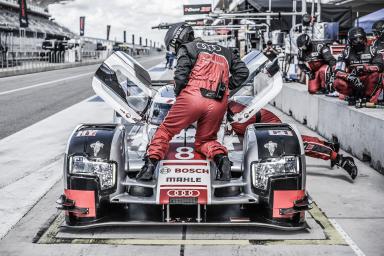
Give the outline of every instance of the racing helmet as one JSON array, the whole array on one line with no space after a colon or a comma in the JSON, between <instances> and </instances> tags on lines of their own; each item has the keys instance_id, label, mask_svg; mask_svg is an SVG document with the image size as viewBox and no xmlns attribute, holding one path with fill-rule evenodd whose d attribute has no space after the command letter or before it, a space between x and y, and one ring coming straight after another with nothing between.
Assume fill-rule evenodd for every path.
<instances>
[{"instance_id":1,"label":"racing helmet","mask_svg":"<svg viewBox=\"0 0 384 256\"><path fill-rule=\"evenodd\" d=\"M350 46L358 51L362 51L364 48L366 44L367 40L366 34L363 28L359 27L354 27L348 31L348 43Z\"/></svg>"},{"instance_id":2,"label":"racing helmet","mask_svg":"<svg viewBox=\"0 0 384 256\"><path fill-rule=\"evenodd\" d=\"M312 43L311 39L310 38L307 34L301 34L297 39L296 44L297 42L297 46L300 50L304 50L304 51L308 50L310 46Z\"/></svg>"},{"instance_id":3,"label":"racing helmet","mask_svg":"<svg viewBox=\"0 0 384 256\"><path fill-rule=\"evenodd\" d=\"M384 34L384 20L380 20L373 23L372 27L372 31L374 35L374 36L379 37L383 36Z\"/></svg>"},{"instance_id":4,"label":"racing helmet","mask_svg":"<svg viewBox=\"0 0 384 256\"><path fill-rule=\"evenodd\" d=\"M171 26L167 32L164 40L165 44L165 46L170 48L170 49L173 53L177 53L178 49L180 46L182 44L190 42L194 40L194 32L191 26L186 23L182 22L183 23L178 23Z\"/></svg>"}]
</instances>

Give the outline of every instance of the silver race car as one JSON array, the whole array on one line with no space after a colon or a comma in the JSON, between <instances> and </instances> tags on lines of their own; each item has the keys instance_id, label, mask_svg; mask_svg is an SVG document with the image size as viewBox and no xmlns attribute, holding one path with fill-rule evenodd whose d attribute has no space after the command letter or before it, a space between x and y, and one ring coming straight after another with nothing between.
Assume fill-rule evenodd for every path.
<instances>
[{"instance_id":1,"label":"silver race car","mask_svg":"<svg viewBox=\"0 0 384 256\"><path fill-rule=\"evenodd\" d=\"M82 124L75 128L69 140L65 154L64 175L64 194L57 200L58 208L65 211L65 227L81 229L101 226L166 225L239 225L267 227L289 230L296 230L306 228L305 213L310 207L310 201L305 189L306 167L302 140L298 130L291 124L249 124L243 137L231 132L231 122L245 123L280 92L282 85L281 75L261 52L254 51L243 58L250 70L250 77L242 88L231 95L230 101L240 102L246 106L242 111L224 120L218 135L218 140L228 148L230 159L232 163L232 178L230 182L217 181L217 169L214 162L195 152L193 148L195 129L192 125L173 138L165 159L159 162L153 180L149 182L136 181L135 176L144 163L143 158L149 141L175 101L173 87L170 81L152 81L148 72L130 56L122 52L114 52L96 71L92 84L94 92L116 111L111 124ZM265 89L253 96L253 83L261 83Z\"/></svg>"}]
</instances>

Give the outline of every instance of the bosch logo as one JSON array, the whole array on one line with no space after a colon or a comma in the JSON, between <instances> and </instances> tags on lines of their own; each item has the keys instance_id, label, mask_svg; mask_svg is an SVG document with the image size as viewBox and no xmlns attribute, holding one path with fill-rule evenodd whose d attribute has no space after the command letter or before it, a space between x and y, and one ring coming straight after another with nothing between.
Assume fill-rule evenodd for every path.
<instances>
[{"instance_id":1,"label":"bosch logo","mask_svg":"<svg viewBox=\"0 0 384 256\"><path fill-rule=\"evenodd\" d=\"M171 169L166 167L164 167L160 169L160 173L163 174L167 174L171 172Z\"/></svg>"},{"instance_id":2,"label":"bosch logo","mask_svg":"<svg viewBox=\"0 0 384 256\"><path fill-rule=\"evenodd\" d=\"M200 195L200 191L196 190L168 190L167 193L168 196L171 197L198 197Z\"/></svg>"}]
</instances>

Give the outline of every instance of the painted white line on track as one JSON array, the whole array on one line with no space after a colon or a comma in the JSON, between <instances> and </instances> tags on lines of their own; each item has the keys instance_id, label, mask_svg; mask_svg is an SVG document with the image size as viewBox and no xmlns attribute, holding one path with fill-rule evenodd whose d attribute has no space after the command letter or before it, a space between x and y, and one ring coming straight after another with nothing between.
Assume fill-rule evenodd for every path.
<instances>
[{"instance_id":1,"label":"painted white line on track","mask_svg":"<svg viewBox=\"0 0 384 256\"><path fill-rule=\"evenodd\" d=\"M92 74L94 74L94 72L88 72L82 74L70 77L63 78L51 81L41 83L24 87L16 89L0 92L0 96L10 94L16 92L21 91L38 87L43 86L60 82L74 79Z\"/></svg>"},{"instance_id":2,"label":"painted white line on track","mask_svg":"<svg viewBox=\"0 0 384 256\"><path fill-rule=\"evenodd\" d=\"M365 256L364 252L362 251L352 239L342 228L336 221L335 219L329 219L329 220L335 228L345 240L351 248L355 253L358 256Z\"/></svg>"}]
</instances>

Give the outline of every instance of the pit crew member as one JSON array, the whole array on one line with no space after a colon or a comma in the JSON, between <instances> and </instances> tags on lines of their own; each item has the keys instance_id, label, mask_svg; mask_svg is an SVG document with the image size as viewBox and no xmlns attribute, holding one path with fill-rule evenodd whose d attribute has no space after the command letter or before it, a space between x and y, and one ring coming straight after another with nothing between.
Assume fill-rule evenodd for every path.
<instances>
[{"instance_id":1,"label":"pit crew member","mask_svg":"<svg viewBox=\"0 0 384 256\"><path fill-rule=\"evenodd\" d=\"M305 154L311 157L331 161L331 167L336 166L334 165L341 167L349 174L352 179L355 179L358 173L357 165L356 166L352 157L346 157L338 153L339 149L339 144L336 139L333 143L331 142L325 141L315 137L304 135L302 135L302 138L304 146ZM231 123L232 130L238 135L243 136L245 133L247 126L253 123L281 123L281 121L276 115L269 111L265 109L261 109L256 115L250 118L247 122L243 123L237 123L235 122ZM241 112L246 106L234 101L230 101L228 105L228 119L235 114Z\"/></svg>"},{"instance_id":2,"label":"pit crew member","mask_svg":"<svg viewBox=\"0 0 384 256\"><path fill-rule=\"evenodd\" d=\"M373 42L372 47L374 53L381 53L384 59L384 20L378 20L380 21L376 21L372 26L372 31L375 37L375 41Z\"/></svg>"},{"instance_id":3,"label":"pit crew member","mask_svg":"<svg viewBox=\"0 0 384 256\"><path fill-rule=\"evenodd\" d=\"M313 94L318 93L325 93L327 90L327 81L331 76L331 74L336 63L336 60L333 56L329 47L325 44L318 42L313 42L307 34L302 34L297 38L298 56L298 65L300 69L308 75L308 89L309 93Z\"/></svg>"},{"instance_id":4,"label":"pit crew member","mask_svg":"<svg viewBox=\"0 0 384 256\"><path fill-rule=\"evenodd\" d=\"M227 155L227 149L217 141L217 134L226 111L229 90L239 87L248 77L249 71L245 64L231 50L219 45L205 42L195 37L192 27L184 23L179 23L172 26L168 31L165 37L165 45L177 54L177 64L174 77L176 101L169 111L166 117L155 133L147 149L144 165L136 177L139 180L151 180L158 161L163 159L168 149L170 140L183 129L197 121L197 126L194 146L196 151L215 161L219 171L219 179L228 181L231 177L231 164Z\"/></svg>"},{"instance_id":5,"label":"pit crew member","mask_svg":"<svg viewBox=\"0 0 384 256\"><path fill-rule=\"evenodd\" d=\"M336 66L334 87L339 93L356 98L366 98L371 102L376 103L377 99L377 92L380 88L382 86L380 82L380 74L383 70L384 66L384 62L381 54L373 51L371 47L367 45L367 39L365 31L361 27L356 27L349 30L348 35L348 44L339 59Z\"/></svg>"}]
</instances>

